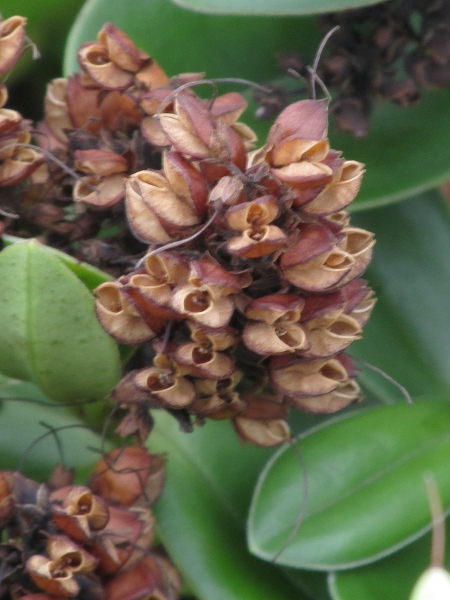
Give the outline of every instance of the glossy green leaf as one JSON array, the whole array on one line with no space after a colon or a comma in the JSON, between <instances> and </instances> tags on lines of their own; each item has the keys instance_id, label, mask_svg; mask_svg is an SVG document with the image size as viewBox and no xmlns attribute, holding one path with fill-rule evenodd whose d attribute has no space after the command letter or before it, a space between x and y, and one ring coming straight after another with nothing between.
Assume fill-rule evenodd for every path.
<instances>
[{"instance_id":1,"label":"glossy green leaf","mask_svg":"<svg viewBox=\"0 0 450 600\"><path fill-rule=\"evenodd\" d=\"M226 3L221 0L172 0L177 4L181 6L195 11L220 14L283 15L300 15L342 11L379 3L379 0L322 0L318 3L317 0L277 0L275 3L274 0L230 0Z\"/></svg>"},{"instance_id":2,"label":"glossy green leaf","mask_svg":"<svg viewBox=\"0 0 450 600\"><path fill-rule=\"evenodd\" d=\"M304 469L290 446L281 449L267 465L260 477L251 506L248 529L250 550L255 554L269 560L283 548L277 561L290 566L324 570L350 568L377 560L403 546L424 533L429 524L429 510L422 479L424 473L429 471L435 473L445 507L450 507L450 474L447 463L450 446L450 402L422 402L409 407L406 403L362 411L332 420L302 436L296 445L303 458ZM300 527L295 532L295 525L305 494L307 498L304 516Z\"/></svg>"},{"instance_id":3,"label":"glossy green leaf","mask_svg":"<svg viewBox=\"0 0 450 600\"><path fill-rule=\"evenodd\" d=\"M66 266L35 241L9 246L0 253L0 307L0 372L8 376L34 382L51 398L63 401L102 398L114 387L120 376L120 365L117 345L101 328L94 313L92 296L86 288Z\"/></svg>"},{"instance_id":4,"label":"glossy green leaf","mask_svg":"<svg viewBox=\"0 0 450 600\"><path fill-rule=\"evenodd\" d=\"M409 600L412 589L418 579L430 564L431 546L431 535L427 534L408 546L384 559L367 566L352 570L333 573L329 575L329 585L331 597L335 600L353 600L357 599L372 600ZM447 543L447 548L445 564L450 568L450 547ZM450 527L448 523L446 539L450 541Z\"/></svg>"},{"instance_id":5,"label":"glossy green leaf","mask_svg":"<svg viewBox=\"0 0 450 600\"><path fill-rule=\"evenodd\" d=\"M164 413L157 415L156 426L149 439L149 447L152 451L165 452L168 458L166 487L155 508L159 533L163 542L193 593L201 600L219 599L228 600L306 600L302 593L276 565L269 565L250 555L247 550L245 536L245 520L252 491L259 471L269 455L270 451L240 444L229 422L209 422L202 428L198 428L191 434L184 434L179 431L175 419Z\"/></svg>"},{"instance_id":6,"label":"glossy green leaf","mask_svg":"<svg viewBox=\"0 0 450 600\"><path fill-rule=\"evenodd\" d=\"M83 483L83 475L99 457L91 448L101 448L101 437L88 430L83 422L72 413L70 409L54 403L48 398L33 384L11 380L0 375L0 469L20 470L39 481L44 481L59 462L63 462L67 468L75 467L80 477L79 481ZM61 456L54 435L49 433L50 428L55 431L62 449Z\"/></svg>"},{"instance_id":7,"label":"glossy green leaf","mask_svg":"<svg viewBox=\"0 0 450 600\"><path fill-rule=\"evenodd\" d=\"M109 274L85 262L80 261L69 255L50 246L42 246L41 248L59 260L85 285L88 290L92 292L96 287L105 282L114 279ZM119 344L118 349L120 356L120 360L122 364L126 363L136 351L136 347L128 346ZM11 245L24 242L24 239L6 234L1 237L4 246L7 247Z\"/></svg>"}]
</instances>

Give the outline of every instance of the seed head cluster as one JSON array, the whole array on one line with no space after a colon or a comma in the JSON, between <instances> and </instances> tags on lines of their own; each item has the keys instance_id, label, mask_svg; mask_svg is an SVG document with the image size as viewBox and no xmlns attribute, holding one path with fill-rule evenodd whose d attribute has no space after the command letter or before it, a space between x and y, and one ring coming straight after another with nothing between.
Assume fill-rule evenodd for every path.
<instances>
[{"instance_id":1,"label":"seed head cluster","mask_svg":"<svg viewBox=\"0 0 450 600\"><path fill-rule=\"evenodd\" d=\"M0 530L2 537L0 552L2 571L0 590L2 597L19 597L28 600L64 600L68 598L78 598L84 600L134 600L138 598L151 598L155 600L174 600L180 596L180 576L166 557L153 547L154 519L150 507L160 495L164 479L165 464L161 456L148 453L144 448L129 446L106 454L95 466L88 486L72 485L72 473L58 466L47 484L39 484L16 472L0 471Z\"/></svg>"},{"instance_id":2,"label":"seed head cluster","mask_svg":"<svg viewBox=\"0 0 450 600\"><path fill-rule=\"evenodd\" d=\"M111 396L127 413L117 431L144 440L152 428L151 409L166 408L187 429L208 419L231 419L240 439L264 446L275 446L291 436L286 420L290 408L320 413L336 411L361 399L354 363L345 350L360 336L374 304L373 294L361 277L372 257L373 234L352 225L346 209L359 192L364 166L330 148L327 132L328 116L326 100L303 100L287 106L274 123L263 146L255 149L256 135L239 120L247 101L234 91L205 101L192 90L204 74L182 74L169 80L158 64L112 24L105 24L96 41L84 44L77 55L83 73L51 82L47 91L44 122L39 125L40 163L12 208L27 222L44 226L43 241L70 251L87 247L116 278L96 288L96 313L103 328L121 344L145 346L145 363L127 373ZM57 165L44 162L44 151L59 159Z\"/></svg>"}]
</instances>

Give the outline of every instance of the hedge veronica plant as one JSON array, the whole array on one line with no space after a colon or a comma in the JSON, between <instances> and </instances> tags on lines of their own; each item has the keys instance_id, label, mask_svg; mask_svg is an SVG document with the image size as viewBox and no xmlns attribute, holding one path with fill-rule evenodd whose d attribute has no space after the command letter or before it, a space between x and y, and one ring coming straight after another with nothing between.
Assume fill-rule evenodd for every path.
<instances>
[{"instance_id":1,"label":"hedge veronica plant","mask_svg":"<svg viewBox=\"0 0 450 600\"><path fill-rule=\"evenodd\" d=\"M447 275L450 234L447 206L434 186L448 177L445 74L449 60L445 52L447 3L391 2L322 18L322 25L341 24L320 62L313 57L320 41L307 5L281 9L297 16L212 15L190 12L162 0L130 6L98 0L86 4L73 27L66 50L66 76L48 83L42 122L34 124L8 104L7 79L1 87L0 170L2 228L0 370L2 374L0 504L1 594L38 600L70 598L140 599L409 598L416 580L429 564L431 522L423 475L432 472L446 513L450 503L450 480L447 469L449 410ZM6 77L29 44L25 18L14 15L0 23L0 71ZM378 50L363 88L355 56L363 57L375 38ZM273 53L282 52L282 64L296 66L296 78L277 77ZM440 68L440 91L425 92L435 74ZM389 54L384 39L396 44L397 54ZM322 100L325 83L336 96ZM268 11L255 3L245 13ZM309 69L297 53L310 53ZM336 76L352 64L347 80ZM400 79L405 64L411 76ZM233 88L244 83L244 96Z\"/></svg>"}]
</instances>

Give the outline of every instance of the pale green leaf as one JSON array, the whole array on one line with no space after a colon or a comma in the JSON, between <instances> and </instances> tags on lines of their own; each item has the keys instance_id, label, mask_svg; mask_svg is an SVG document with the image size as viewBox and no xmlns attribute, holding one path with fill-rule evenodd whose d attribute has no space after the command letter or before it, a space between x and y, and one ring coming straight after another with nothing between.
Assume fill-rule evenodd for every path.
<instances>
[{"instance_id":1,"label":"pale green leaf","mask_svg":"<svg viewBox=\"0 0 450 600\"><path fill-rule=\"evenodd\" d=\"M5 249L0 253L0 278L2 282L0 293L0 372L10 377L31 381L40 387L49 397L63 401L102 398L114 387L120 376L120 364L117 344L100 327L94 312L94 300L88 290L70 270L35 240L20 244L16 244Z\"/></svg>"}]
</instances>

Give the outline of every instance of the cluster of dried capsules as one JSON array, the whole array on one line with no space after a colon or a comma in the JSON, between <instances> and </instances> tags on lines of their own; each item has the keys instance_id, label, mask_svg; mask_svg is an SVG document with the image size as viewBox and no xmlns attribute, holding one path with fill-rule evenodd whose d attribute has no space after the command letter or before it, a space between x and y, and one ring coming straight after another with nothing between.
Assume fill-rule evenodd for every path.
<instances>
[{"instance_id":1,"label":"cluster of dried capsules","mask_svg":"<svg viewBox=\"0 0 450 600\"><path fill-rule=\"evenodd\" d=\"M138 447L128 447L108 453L95 467L88 486L72 485L72 473L57 467L48 484L38 484L16 472L0 471L0 530L2 537L0 556L2 565L0 595L28 600L60 600L77 597L86 600L130 600L138 598L148 598L154 600L175 600L179 596L180 580L177 572L167 558L153 548L154 518L149 507L159 496L164 480L164 462L160 455L153 455Z\"/></svg>"},{"instance_id":2,"label":"cluster of dried capsules","mask_svg":"<svg viewBox=\"0 0 450 600\"><path fill-rule=\"evenodd\" d=\"M97 289L97 314L104 328L121 343L136 344L152 340L155 353L152 365L129 373L115 389L114 398L131 409L123 434L148 427L143 407L161 406L203 418L231 418L241 438L269 446L287 438L290 433L284 420L290 406L316 412L333 412L357 400L360 395L352 362L343 352L360 334L374 304L371 291L359 278L370 261L374 241L371 233L351 226L345 209L359 190L363 169L360 163L345 160L330 148L326 138L327 112L325 101L304 100L288 107L276 121L263 148L253 152L246 151L247 129L242 137L239 125L213 113L206 103L191 94L179 92L170 110L161 113L157 123L168 140L161 170L146 169L130 175L124 201L131 230L151 247L141 267Z\"/></svg>"},{"instance_id":3,"label":"cluster of dried capsules","mask_svg":"<svg viewBox=\"0 0 450 600\"><path fill-rule=\"evenodd\" d=\"M139 267L97 288L96 312L102 325L118 342L134 345L152 341L153 357L147 367L129 372L113 392L114 399L131 410L119 429L123 434L138 433L144 439L152 426L147 409L160 406L178 414L180 420L231 418L241 438L262 445L274 445L290 436L285 418L291 406L314 412L333 412L360 398L353 362L343 351L358 338L374 304L371 291L360 278L370 260L374 241L371 233L351 226L345 209L359 191L364 166L344 159L328 146L326 101L304 100L285 108L271 129L265 146L251 152L255 137L252 131L237 120L246 106L243 97L232 92L208 102L199 98L185 84L188 77L180 76L175 83L137 94L138 61L127 61L131 52L139 53L115 30L106 28L99 34L99 44L86 44L80 52L80 65L96 85L112 85L115 78L125 90L134 85L135 110L141 109L140 134L149 145L162 153L162 169L142 168L117 176L116 166L126 160L120 154L107 161L106 150L86 150L77 165L98 179L88 181L100 187L113 178L122 183L128 226L138 240L150 246ZM98 205L103 193L75 185L76 200Z\"/></svg>"},{"instance_id":4,"label":"cluster of dried capsules","mask_svg":"<svg viewBox=\"0 0 450 600\"><path fill-rule=\"evenodd\" d=\"M275 445L290 437L286 419L290 407L321 413L333 412L361 399L353 362L344 351L360 334L374 304L372 292L360 278L371 259L373 234L350 225L346 208L358 193L364 166L331 149L327 137L328 112L325 100L304 100L288 106L277 118L263 147L253 151L256 137L249 127L238 121L247 104L238 93L228 93L211 100L201 100L191 89L204 75L186 74L168 79L157 63L112 24L105 24L96 42L83 44L77 56L83 73L51 82L47 92L44 122L39 125L41 149L56 156L65 169L46 162L32 174L26 189L12 209L35 224L45 226L43 240L66 249L65 242L89 243L98 257L101 249L113 250L116 280L97 287L96 311L102 327L120 343L151 347L146 367L129 372L112 393L114 400L129 410L118 431L145 439L152 427L151 408L166 408L188 427L205 419L231 419L241 439L261 445ZM113 224L117 225L113 241L95 237ZM142 260L130 259L132 253L146 254Z\"/></svg>"}]
</instances>

